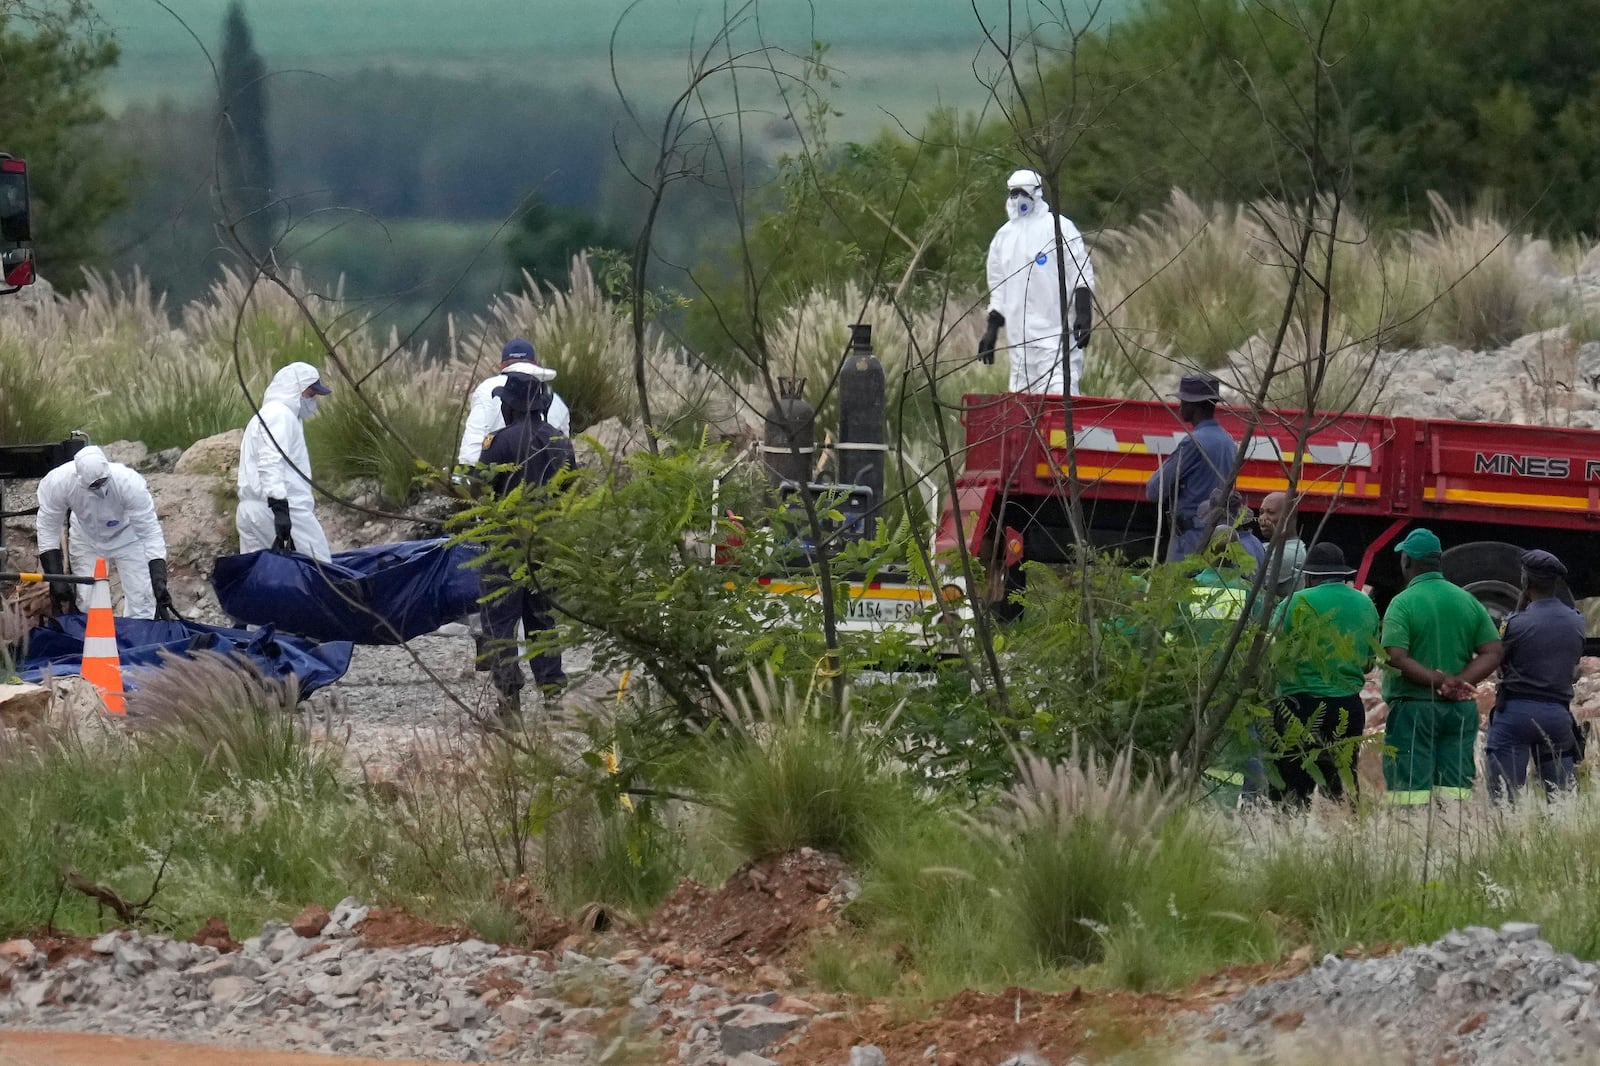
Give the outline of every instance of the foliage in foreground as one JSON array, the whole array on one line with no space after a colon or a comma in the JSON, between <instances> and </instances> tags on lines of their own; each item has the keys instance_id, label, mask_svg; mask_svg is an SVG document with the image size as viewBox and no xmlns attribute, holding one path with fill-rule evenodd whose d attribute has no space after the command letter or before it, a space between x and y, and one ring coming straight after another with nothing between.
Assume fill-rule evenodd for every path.
<instances>
[{"instance_id":1,"label":"foliage in foreground","mask_svg":"<svg viewBox=\"0 0 1600 1066\"><path fill-rule=\"evenodd\" d=\"M719 691L728 737L711 745L701 789L718 811L718 824L728 844L747 857L761 858L810 847L858 861L867 851L869 839L877 827L897 821L913 800L910 792L887 767L889 748L879 731L859 728L848 708L834 708L819 690L800 696L791 682L781 687L770 671L765 677L752 670L748 690L733 698Z\"/></svg>"},{"instance_id":2,"label":"foliage in foreground","mask_svg":"<svg viewBox=\"0 0 1600 1066\"><path fill-rule=\"evenodd\" d=\"M884 736L865 724L842 729L826 708L763 679L753 691L730 694L732 731L663 733L629 701L576 748L543 736L424 752L407 774L385 789L356 787L292 712L293 695L224 660L201 658L140 690L148 727L129 739L96 729L9 737L0 753L0 936L51 927L88 933L118 922L62 883L68 871L137 903L163 874L142 924L182 934L218 914L237 932L349 894L461 923L502 939L522 935L505 887L524 876L563 914L595 902L641 918L687 873L715 880L738 863L799 845L831 847L848 855L864 888L840 936L818 942L809 974L821 986L868 994L934 997L966 988L1093 986L1173 990L1226 965L1270 961L1304 947L1316 955L1354 943L1423 942L1460 925L1536 920L1556 947L1590 958L1600 951L1600 803L1590 790L1548 807L1534 802L1506 812L1471 805L1452 816L1382 809L1228 813L1196 800L1179 776L1141 774L1130 751L1109 757L1081 747L1050 762L1019 754L1015 784L973 803L961 792L907 789Z\"/></svg>"},{"instance_id":3,"label":"foliage in foreground","mask_svg":"<svg viewBox=\"0 0 1600 1066\"><path fill-rule=\"evenodd\" d=\"M90 721L84 730L8 737L0 741L0 927L11 933L53 927L90 932L105 918L88 898L63 886L69 872L112 888L128 901L143 900L161 878L148 915L149 924L186 934L211 915L220 915L234 928L247 928L310 900L341 899L347 887L367 884L362 856L382 852L378 827L339 780L335 756L306 746L292 713L294 695L226 660L204 657L190 667L155 675L134 706L161 707L152 727L127 741Z\"/></svg>"}]
</instances>

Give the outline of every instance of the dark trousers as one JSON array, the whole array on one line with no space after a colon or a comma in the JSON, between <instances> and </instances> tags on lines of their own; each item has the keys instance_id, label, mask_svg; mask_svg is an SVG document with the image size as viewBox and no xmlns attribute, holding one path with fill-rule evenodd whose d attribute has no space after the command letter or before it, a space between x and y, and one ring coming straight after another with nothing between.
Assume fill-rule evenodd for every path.
<instances>
[{"instance_id":1,"label":"dark trousers","mask_svg":"<svg viewBox=\"0 0 1600 1066\"><path fill-rule=\"evenodd\" d=\"M1344 797L1344 785L1340 771L1337 742L1364 733L1365 709L1360 693L1337 697L1298 694L1281 697L1273 706L1274 729L1278 737L1279 752L1272 760L1277 780L1269 786L1269 796L1273 801L1306 805L1319 783L1328 798L1338 800ZM1357 789L1353 763L1350 768L1353 792Z\"/></svg>"},{"instance_id":2,"label":"dark trousers","mask_svg":"<svg viewBox=\"0 0 1600 1066\"><path fill-rule=\"evenodd\" d=\"M1511 798L1526 785L1529 758L1534 761L1548 794L1571 788L1575 783L1574 755L1576 746L1572 716L1566 704L1512 698L1494 712L1486 739L1486 756L1491 794L1498 798Z\"/></svg>"},{"instance_id":3,"label":"dark trousers","mask_svg":"<svg viewBox=\"0 0 1600 1066\"><path fill-rule=\"evenodd\" d=\"M495 688L505 696L517 692L525 685L518 652L517 631L519 622L530 641L536 634L556 629L546 593L513 583L504 570L486 566L480 573L480 592L485 601L480 608L486 646L485 656L489 663ZM560 652L544 652L531 657L530 667L536 685L565 683Z\"/></svg>"}]
</instances>

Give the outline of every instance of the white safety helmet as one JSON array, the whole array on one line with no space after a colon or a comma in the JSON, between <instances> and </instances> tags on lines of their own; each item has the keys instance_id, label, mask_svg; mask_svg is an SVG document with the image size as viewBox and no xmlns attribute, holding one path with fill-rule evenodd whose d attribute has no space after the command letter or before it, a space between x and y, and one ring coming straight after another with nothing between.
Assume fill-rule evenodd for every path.
<instances>
[{"instance_id":1,"label":"white safety helmet","mask_svg":"<svg viewBox=\"0 0 1600 1066\"><path fill-rule=\"evenodd\" d=\"M76 476L81 485L86 488L103 487L103 483L109 476L109 462L102 449L96 446L86 446L79 451L74 458Z\"/></svg>"}]
</instances>

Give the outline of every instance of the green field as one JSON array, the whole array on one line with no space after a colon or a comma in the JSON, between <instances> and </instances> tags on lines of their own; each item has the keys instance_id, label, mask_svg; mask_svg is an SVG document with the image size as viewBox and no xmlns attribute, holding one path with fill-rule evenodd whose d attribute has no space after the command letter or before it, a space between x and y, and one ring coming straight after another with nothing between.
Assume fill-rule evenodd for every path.
<instances>
[{"instance_id":1,"label":"green field","mask_svg":"<svg viewBox=\"0 0 1600 1066\"><path fill-rule=\"evenodd\" d=\"M246 0L257 47L273 70L333 76L376 65L476 77L489 75L549 86L595 85L610 89L609 42L629 0L449 0L444 4L412 0ZM852 137L896 120L912 123L937 104L982 108L986 94L973 71L993 61L982 54L982 32L967 0L769 0L759 8L761 37L769 43L803 53L814 39L829 41L841 81L833 102L847 115L838 132ZM152 0L104 0L98 8L123 47L122 63L108 84L112 101L121 104L210 94L212 81L208 60L190 30L214 52L228 0L170 0L171 14ZM720 23L723 6L706 0L642 0L622 24L616 41L629 91L652 102L667 86L683 84L686 57L695 41L704 41ZM1007 0L980 0L980 9L1003 19ZM1110 0L1098 17L1126 8L1130 0ZM740 36L747 46L756 38L753 23Z\"/></svg>"}]
</instances>

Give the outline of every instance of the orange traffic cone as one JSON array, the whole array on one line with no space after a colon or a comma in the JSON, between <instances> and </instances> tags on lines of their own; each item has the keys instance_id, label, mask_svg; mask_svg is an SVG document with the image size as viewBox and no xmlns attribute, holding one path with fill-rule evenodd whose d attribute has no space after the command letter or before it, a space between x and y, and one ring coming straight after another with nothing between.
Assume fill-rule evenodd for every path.
<instances>
[{"instance_id":1,"label":"orange traffic cone","mask_svg":"<svg viewBox=\"0 0 1600 1066\"><path fill-rule=\"evenodd\" d=\"M113 714L126 714L125 697L116 638L107 563L102 557L96 560L93 585L88 609L84 645L81 662L81 675L99 688L107 711Z\"/></svg>"}]
</instances>

